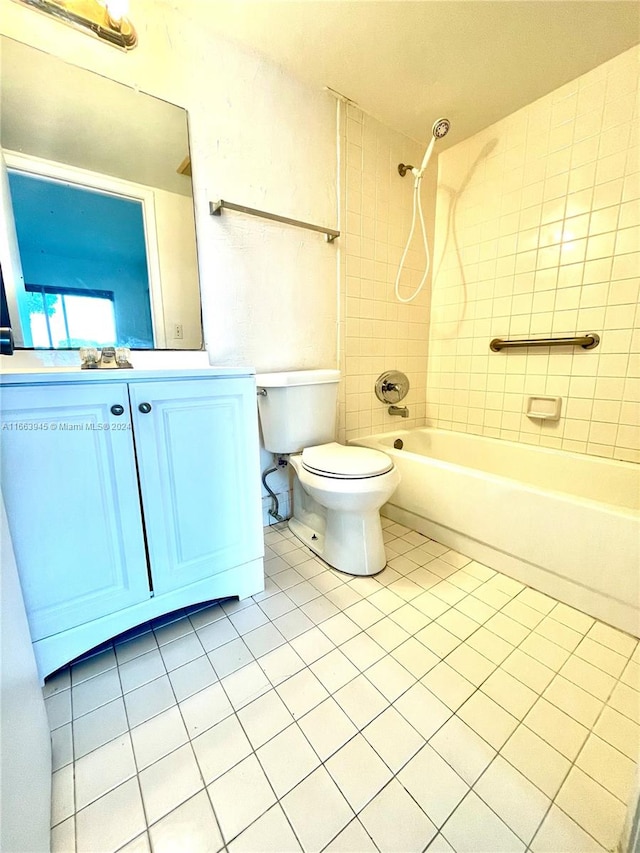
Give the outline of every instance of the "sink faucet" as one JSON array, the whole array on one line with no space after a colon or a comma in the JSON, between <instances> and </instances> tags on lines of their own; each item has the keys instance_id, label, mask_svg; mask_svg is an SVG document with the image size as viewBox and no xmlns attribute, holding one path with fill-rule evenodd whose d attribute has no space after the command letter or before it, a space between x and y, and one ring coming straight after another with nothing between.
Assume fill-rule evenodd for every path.
<instances>
[{"instance_id":1,"label":"sink faucet","mask_svg":"<svg viewBox=\"0 0 640 853\"><path fill-rule=\"evenodd\" d=\"M388 413L393 416L400 416L404 418L409 417L409 411L406 406L402 406L391 405L388 409Z\"/></svg>"}]
</instances>

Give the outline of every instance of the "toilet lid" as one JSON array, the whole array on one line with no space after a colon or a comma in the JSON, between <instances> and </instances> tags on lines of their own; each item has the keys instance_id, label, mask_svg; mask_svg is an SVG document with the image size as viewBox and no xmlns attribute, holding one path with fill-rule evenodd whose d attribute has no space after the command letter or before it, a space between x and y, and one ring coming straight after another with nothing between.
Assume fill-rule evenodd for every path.
<instances>
[{"instance_id":1,"label":"toilet lid","mask_svg":"<svg viewBox=\"0 0 640 853\"><path fill-rule=\"evenodd\" d=\"M392 460L383 452L368 448L345 446L332 442L323 445L305 448L302 453L302 464L305 470L318 475L346 479L357 479L378 476L391 470L393 466Z\"/></svg>"}]
</instances>

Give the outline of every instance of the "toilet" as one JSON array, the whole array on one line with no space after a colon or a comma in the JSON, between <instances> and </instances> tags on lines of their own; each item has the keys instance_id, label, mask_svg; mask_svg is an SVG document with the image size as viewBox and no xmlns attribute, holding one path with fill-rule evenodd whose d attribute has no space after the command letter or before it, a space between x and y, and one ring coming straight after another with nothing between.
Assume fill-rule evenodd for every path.
<instances>
[{"instance_id":1,"label":"toilet","mask_svg":"<svg viewBox=\"0 0 640 853\"><path fill-rule=\"evenodd\" d=\"M379 511L400 482L400 476L390 457L380 451L360 447L344 446L335 442L337 397L340 372L336 370L309 370L260 374L256 376L259 413L265 448L274 454L287 457L293 471L293 512L288 524L293 534L329 565L351 575L368 576L379 572L387 565Z\"/></svg>"}]
</instances>

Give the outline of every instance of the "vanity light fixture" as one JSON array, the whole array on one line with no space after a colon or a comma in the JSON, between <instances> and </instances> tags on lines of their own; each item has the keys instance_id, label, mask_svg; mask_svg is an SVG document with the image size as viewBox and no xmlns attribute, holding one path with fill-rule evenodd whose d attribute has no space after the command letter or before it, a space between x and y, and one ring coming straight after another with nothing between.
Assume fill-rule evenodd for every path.
<instances>
[{"instance_id":1,"label":"vanity light fixture","mask_svg":"<svg viewBox=\"0 0 640 853\"><path fill-rule=\"evenodd\" d=\"M78 29L88 32L118 48L129 50L137 46L137 34L132 24L126 16L128 0L14 0L17 2L48 14Z\"/></svg>"}]
</instances>

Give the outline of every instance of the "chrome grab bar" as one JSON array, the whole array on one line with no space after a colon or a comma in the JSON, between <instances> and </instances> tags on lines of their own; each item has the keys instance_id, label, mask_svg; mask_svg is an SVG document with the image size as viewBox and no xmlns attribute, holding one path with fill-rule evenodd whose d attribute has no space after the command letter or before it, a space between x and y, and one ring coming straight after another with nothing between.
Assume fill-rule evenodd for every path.
<instances>
[{"instance_id":1,"label":"chrome grab bar","mask_svg":"<svg viewBox=\"0 0 640 853\"><path fill-rule=\"evenodd\" d=\"M336 238L340 236L340 231L320 226L294 219L233 203L221 199L214 202L210 201L209 206L211 215L221 216L222 209L227 209L252 215L278 222L318 232L323 233L327 242L332 243Z\"/></svg>"},{"instance_id":2,"label":"chrome grab bar","mask_svg":"<svg viewBox=\"0 0 640 853\"><path fill-rule=\"evenodd\" d=\"M579 346L585 349L592 349L598 346L600 342L600 336L596 333L587 333L583 336L564 337L539 339L507 340L496 338L490 342L490 347L491 351L496 352L506 348L538 347L545 346Z\"/></svg>"}]
</instances>

